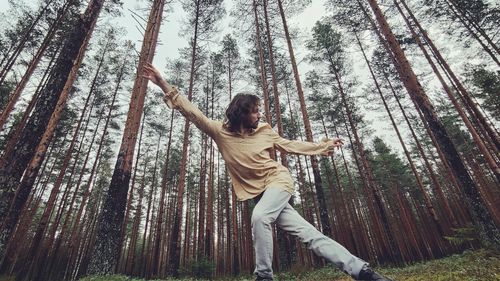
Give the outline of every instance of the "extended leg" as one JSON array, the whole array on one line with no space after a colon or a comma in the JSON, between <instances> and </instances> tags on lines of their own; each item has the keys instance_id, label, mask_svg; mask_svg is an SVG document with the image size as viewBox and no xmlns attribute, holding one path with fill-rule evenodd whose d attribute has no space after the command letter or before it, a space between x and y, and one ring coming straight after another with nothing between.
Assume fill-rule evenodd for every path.
<instances>
[{"instance_id":1,"label":"extended leg","mask_svg":"<svg viewBox=\"0 0 500 281\"><path fill-rule=\"evenodd\" d=\"M272 228L272 224L287 205L291 195L283 189L275 187L271 187L264 192L262 197L253 210L251 219L253 242L256 258L256 267L254 272L256 275L258 280L272 280L273 276L272 267L273 247Z\"/></svg>"},{"instance_id":2,"label":"extended leg","mask_svg":"<svg viewBox=\"0 0 500 281\"><path fill-rule=\"evenodd\" d=\"M310 249L317 255L323 257L354 278L357 278L359 273L363 268L368 266L368 263L353 255L344 247L332 239L324 235L308 222L291 206L288 203L283 209L277 219L277 225L284 230L298 237L302 242L307 243L309 249Z\"/></svg>"}]
</instances>

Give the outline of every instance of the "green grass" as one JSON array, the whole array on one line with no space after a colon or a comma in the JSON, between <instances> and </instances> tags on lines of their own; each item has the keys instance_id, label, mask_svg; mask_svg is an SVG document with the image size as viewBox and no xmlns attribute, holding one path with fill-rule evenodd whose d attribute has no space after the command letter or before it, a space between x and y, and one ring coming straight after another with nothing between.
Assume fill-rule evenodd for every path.
<instances>
[{"instance_id":1,"label":"green grass","mask_svg":"<svg viewBox=\"0 0 500 281\"><path fill-rule=\"evenodd\" d=\"M477 251L468 251L460 255L455 255L445 258L426 262L418 263L404 267L398 268L388 268L379 270L383 273L393 277L397 280L408 281L500 281L500 252L496 251L479 250Z\"/></svg>"},{"instance_id":2,"label":"green grass","mask_svg":"<svg viewBox=\"0 0 500 281\"><path fill-rule=\"evenodd\" d=\"M398 267L382 267L375 269L380 273L398 281L500 281L500 251L483 250L467 251L462 254L450 256L445 258ZM276 274L275 280L280 281L296 280L305 281L344 281L353 280L339 271L330 267L307 271L304 268L296 267L287 272ZM106 277L92 276L81 279L78 281L145 281L142 279L134 278L121 275L115 275ZM222 278L217 280L228 280L248 281L255 280L249 275L236 278ZM161 279L163 280L196 281L201 279L190 278L176 279Z\"/></svg>"},{"instance_id":3,"label":"green grass","mask_svg":"<svg viewBox=\"0 0 500 281\"><path fill-rule=\"evenodd\" d=\"M377 272L398 281L500 281L500 253L489 250L479 250L475 251L467 251L462 254L425 262L416 263L409 265L397 267L384 267L376 268ZM345 281L352 280L344 274L340 275L337 270L327 267L317 270L311 271L301 275L290 276L285 276L285 278L280 280L300 280Z\"/></svg>"}]
</instances>

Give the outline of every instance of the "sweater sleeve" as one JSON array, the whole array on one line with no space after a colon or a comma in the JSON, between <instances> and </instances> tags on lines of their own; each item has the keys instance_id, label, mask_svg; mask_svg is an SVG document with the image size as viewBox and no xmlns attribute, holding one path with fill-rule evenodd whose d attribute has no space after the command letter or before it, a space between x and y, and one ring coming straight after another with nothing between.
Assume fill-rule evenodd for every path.
<instances>
[{"instance_id":1,"label":"sweater sleeve","mask_svg":"<svg viewBox=\"0 0 500 281\"><path fill-rule=\"evenodd\" d=\"M272 130L269 125L270 134L273 140L274 146L278 149L290 153L306 155L320 155L318 154L326 155L330 152L334 150L334 146L332 140L326 139L318 143L303 141L289 140L282 137Z\"/></svg>"},{"instance_id":2,"label":"sweater sleeve","mask_svg":"<svg viewBox=\"0 0 500 281\"><path fill-rule=\"evenodd\" d=\"M177 87L172 87L172 91L165 93L164 100L167 104L169 108L175 109L179 110L182 115L192 122L201 130L206 133L213 138L214 138L218 129L220 122L210 119L203 114L196 105L195 105L184 96L178 93Z\"/></svg>"}]
</instances>

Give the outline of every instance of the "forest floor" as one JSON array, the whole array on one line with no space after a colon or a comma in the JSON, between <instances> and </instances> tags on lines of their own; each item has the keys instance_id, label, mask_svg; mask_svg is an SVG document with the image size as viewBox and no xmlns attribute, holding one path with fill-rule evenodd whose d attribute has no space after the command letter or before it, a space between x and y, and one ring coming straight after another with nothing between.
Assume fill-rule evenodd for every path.
<instances>
[{"instance_id":1,"label":"forest floor","mask_svg":"<svg viewBox=\"0 0 500 281\"><path fill-rule=\"evenodd\" d=\"M381 267L375 268L378 272L397 281L500 281L500 252L491 250L479 249L481 250L469 251L440 259L406 265L406 266ZM347 275L330 266L311 270L300 267L294 267L292 270L275 274L275 281L352 281ZM112 275L110 276L89 276L78 280L80 281L146 281L146 280L123 275ZM233 278L220 278L214 279L220 281L253 281L254 279L250 274ZM202 281L207 279L186 276L186 277L178 279L170 278L166 279L148 280L149 281ZM10 276L0 276L0 281L14 281L16 277Z\"/></svg>"},{"instance_id":2,"label":"forest floor","mask_svg":"<svg viewBox=\"0 0 500 281\"><path fill-rule=\"evenodd\" d=\"M481 249L481 250L470 251L440 259L412 264L410 265L394 267L380 267L376 268L377 271L386 276L398 281L500 281L500 252L497 251ZM352 280L343 273L331 267L326 267L307 271L302 268L295 268L288 272L278 273L274 276L276 281L294 280L301 281L345 281ZM112 275L114 276L96 277L91 276L80 279L79 281L144 281L144 279L138 279L121 275ZM252 276L249 275L236 278L220 278L215 280L222 280L253 281ZM161 281L173 281L175 280L184 281L207 280L191 277L187 277L180 279L164 279Z\"/></svg>"}]
</instances>

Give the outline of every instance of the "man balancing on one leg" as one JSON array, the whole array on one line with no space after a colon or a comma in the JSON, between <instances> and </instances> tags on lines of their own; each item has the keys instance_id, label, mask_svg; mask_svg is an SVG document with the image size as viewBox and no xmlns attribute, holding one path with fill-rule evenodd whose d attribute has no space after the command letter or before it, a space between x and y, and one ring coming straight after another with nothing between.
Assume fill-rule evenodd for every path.
<instances>
[{"instance_id":1,"label":"man balancing on one leg","mask_svg":"<svg viewBox=\"0 0 500 281\"><path fill-rule=\"evenodd\" d=\"M334 152L334 148L342 146L342 141L337 138L319 143L292 141L283 138L273 131L268 123L259 123L261 115L259 111L260 100L257 96L249 94L238 94L231 101L226 111L226 120L222 122L209 119L194 105L187 99L178 93L177 89L166 82L156 68L149 64L144 67L144 77L150 80L161 88L165 94L164 99L169 107L177 109L200 129L214 139L226 163L238 201L242 201L261 196L253 211L251 219L253 241L256 259L256 267L254 272L257 276L256 280L273 280L272 264L273 248L272 229L271 224L275 222L282 229L300 238L316 254L326 259L357 280L366 280L391 281L376 273L369 267L368 263L353 255L341 245L324 235L302 217L288 202L294 190L292 177L287 169L279 163L271 158L270 152L274 148L291 153L307 155L328 155Z\"/></svg>"}]
</instances>

